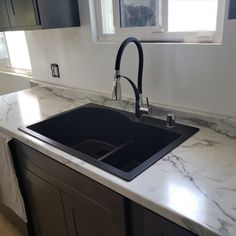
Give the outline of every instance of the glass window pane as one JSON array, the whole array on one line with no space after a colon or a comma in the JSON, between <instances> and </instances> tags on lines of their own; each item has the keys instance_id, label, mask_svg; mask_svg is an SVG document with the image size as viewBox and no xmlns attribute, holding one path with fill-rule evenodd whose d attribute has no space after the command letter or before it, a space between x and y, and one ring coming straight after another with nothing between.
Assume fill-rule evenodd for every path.
<instances>
[{"instance_id":1,"label":"glass window pane","mask_svg":"<svg viewBox=\"0 0 236 236\"><path fill-rule=\"evenodd\" d=\"M5 38L4 33L0 32L0 63L2 66L6 66L9 67L10 65L10 60L9 56L6 42Z\"/></svg>"},{"instance_id":2,"label":"glass window pane","mask_svg":"<svg viewBox=\"0 0 236 236\"><path fill-rule=\"evenodd\" d=\"M121 27L136 27L155 26L160 26L161 24L161 1L157 0L120 0L120 23Z\"/></svg>"},{"instance_id":3,"label":"glass window pane","mask_svg":"<svg viewBox=\"0 0 236 236\"><path fill-rule=\"evenodd\" d=\"M15 31L13 32L6 32L5 34L8 46L9 53L12 67L18 69L31 70L31 65L29 56L27 43L26 40L24 31Z\"/></svg>"},{"instance_id":4,"label":"glass window pane","mask_svg":"<svg viewBox=\"0 0 236 236\"><path fill-rule=\"evenodd\" d=\"M217 20L218 0L168 0L168 32L175 32L208 31L215 31L216 29Z\"/></svg>"}]
</instances>

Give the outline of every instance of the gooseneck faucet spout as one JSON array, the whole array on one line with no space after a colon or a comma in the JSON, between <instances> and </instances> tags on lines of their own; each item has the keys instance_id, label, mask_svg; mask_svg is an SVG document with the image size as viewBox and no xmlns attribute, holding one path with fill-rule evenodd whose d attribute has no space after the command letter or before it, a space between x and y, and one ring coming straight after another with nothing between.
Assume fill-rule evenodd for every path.
<instances>
[{"instance_id":1,"label":"gooseneck faucet spout","mask_svg":"<svg viewBox=\"0 0 236 236\"><path fill-rule=\"evenodd\" d=\"M143 62L144 60L143 51L142 47L140 43L137 38L132 37L130 37L123 41L118 51L115 64L115 72L120 72L120 68L121 60L124 50L128 44L132 42L133 43L135 44L138 50L139 59L138 74L138 90L141 95L142 93L142 85L143 67Z\"/></svg>"},{"instance_id":2,"label":"gooseneck faucet spout","mask_svg":"<svg viewBox=\"0 0 236 236\"><path fill-rule=\"evenodd\" d=\"M118 51L116 58L115 66L114 81L113 85L112 98L116 100L120 100L121 98L121 89L120 78L123 78L127 80L131 85L134 91L135 95L135 114L137 118L141 118L142 114L148 114L150 109L148 99L147 100L147 105L149 106L145 107L143 106L142 95L142 85L143 67L143 63L144 59L143 54L143 50L139 40L133 37L129 37L123 41ZM131 42L135 44L138 50L139 59L138 76L138 86L135 85L134 82L127 77L120 74L120 68L121 60L123 53L123 52L127 45Z\"/></svg>"}]
</instances>

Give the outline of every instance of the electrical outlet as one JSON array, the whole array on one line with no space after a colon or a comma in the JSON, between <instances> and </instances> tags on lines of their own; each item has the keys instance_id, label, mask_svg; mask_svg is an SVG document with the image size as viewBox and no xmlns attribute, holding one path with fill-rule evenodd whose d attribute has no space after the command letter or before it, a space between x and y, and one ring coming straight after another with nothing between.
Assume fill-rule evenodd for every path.
<instances>
[{"instance_id":1,"label":"electrical outlet","mask_svg":"<svg viewBox=\"0 0 236 236\"><path fill-rule=\"evenodd\" d=\"M55 63L52 63L51 65L51 69L52 77L56 78L60 78L60 76L59 65Z\"/></svg>"}]
</instances>

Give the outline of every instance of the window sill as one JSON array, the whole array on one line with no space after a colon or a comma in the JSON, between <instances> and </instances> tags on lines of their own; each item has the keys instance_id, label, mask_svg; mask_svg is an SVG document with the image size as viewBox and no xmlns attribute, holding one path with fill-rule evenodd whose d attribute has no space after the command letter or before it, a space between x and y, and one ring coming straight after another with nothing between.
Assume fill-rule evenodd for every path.
<instances>
[{"instance_id":1,"label":"window sill","mask_svg":"<svg viewBox=\"0 0 236 236\"><path fill-rule=\"evenodd\" d=\"M32 78L33 80L33 75L31 74L25 74L21 73L11 72L0 70L0 77L1 75L1 74L5 76L8 76L13 78L14 77L21 77L26 78L31 80Z\"/></svg>"},{"instance_id":2,"label":"window sill","mask_svg":"<svg viewBox=\"0 0 236 236\"><path fill-rule=\"evenodd\" d=\"M221 46L222 44L222 42L184 42L166 41L155 41L149 40L151 41L146 41L140 40L141 44L150 45L171 45L186 46L190 45L191 46ZM97 45L108 44L112 45L115 44L119 44L123 41L121 40L111 40L95 39L94 41L93 39L93 44L99 44Z\"/></svg>"}]
</instances>

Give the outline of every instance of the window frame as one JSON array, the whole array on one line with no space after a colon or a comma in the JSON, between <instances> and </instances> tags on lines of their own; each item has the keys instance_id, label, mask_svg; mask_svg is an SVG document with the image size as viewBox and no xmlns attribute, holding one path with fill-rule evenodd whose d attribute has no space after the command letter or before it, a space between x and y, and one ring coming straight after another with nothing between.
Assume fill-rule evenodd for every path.
<instances>
[{"instance_id":1,"label":"window frame","mask_svg":"<svg viewBox=\"0 0 236 236\"><path fill-rule=\"evenodd\" d=\"M218 0L218 4L216 26L216 31L204 31L182 32L166 32L167 27L165 24L168 24L168 20L164 20L164 27L163 25L164 30L157 30L152 27L134 27L134 29L129 28L120 30L122 28L116 26L119 21L119 1L113 0L113 14L115 11L114 18L115 30L119 30L113 34L103 34L102 24L101 3L102 0L89 0L90 13L92 30L93 41L98 42L119 42L130 36L137 37L140 41L144 42L157 43L180 43L193 44L197 43L214 44L218 44L222 42L223 29L225 17L226 4L226 0ZM163 10L168 13L165 4ZM142 28L150 28L144 30ZM163 2L168 2L167 0Z\"/></svg>"},{"instance_id":2,"label":"window frame","mask_svg":"<svg viewBox=\"0 0 236 236\"><path fill-rule=\"evenodd\" d=\"M146 34L157 33L161 33L167 31L168 21L167 17L168 15L168 1L157 0L155 1L162 2L161 7L161 12L165 12L165 16L164 18L162 13L162 22L161 26L135 27L122 27L118 26L121 24L119 22L121 21L120 16L120 10L119 12L120 6L120 1L114 0L113 1L113 13L115 13L114 20L115 32L120 35L131 35L129 34L136 35L141 35L145 36Z\"/></svg>"},{"instance_id":3,"label":"window frame","mask_svg":"<svg viewBox=\"0 0 236 236\"><path fill-rule=\"evenodd\" d=\"M9 65L7 65L4 63L0 62L0 73L11 73L23 75L28 76L32 76L32 70L23 69L19 68L13 67L11 63L11 58L10 58L11 56L9 52L7 39L6 38L5 32L0 32L3 33L4 39L5 37L6 48L8 52L9 58Z\"/></svg>"}]
</instances>

